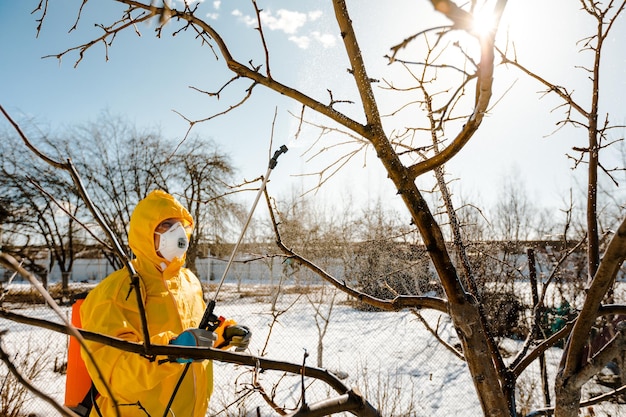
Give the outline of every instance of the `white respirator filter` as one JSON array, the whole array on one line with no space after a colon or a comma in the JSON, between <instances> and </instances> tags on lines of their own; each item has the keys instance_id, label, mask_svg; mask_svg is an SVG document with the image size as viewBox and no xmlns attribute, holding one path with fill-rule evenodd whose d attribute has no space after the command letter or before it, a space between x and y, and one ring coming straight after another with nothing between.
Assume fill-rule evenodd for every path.
<instances>
[{"instance_id":1,"label":"white respirator filter","mask_svg":"<svg viewBox=\"0 0 626 417\"><path fill-rule=\"evenodd\" d=\"M160 233L156 232L154 233L160 236L160 240L158 250L163 258L171 262L174 258L182 258L189 246L189 242L186 231L181 222L178 222L173 225L166 232Z\"/></svg>"}]
</instances>

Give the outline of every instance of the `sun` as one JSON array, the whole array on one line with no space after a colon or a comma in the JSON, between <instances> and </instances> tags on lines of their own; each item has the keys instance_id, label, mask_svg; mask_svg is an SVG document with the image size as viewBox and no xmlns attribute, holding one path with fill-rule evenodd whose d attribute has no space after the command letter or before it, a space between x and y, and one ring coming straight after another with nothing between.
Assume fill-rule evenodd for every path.
<instances>
[{"instance_id":1,"label":"sun","mask_svg":"<svg viewBox=\"0 0 626 417\"><path fill-rule=\"evenodd\" d=\"M489 35L496 29L497 25L497 19L493 9L493 6L488 3L490 2L486 2L478 6L477 6L473 13L472 34L473 32L476 36L483 37Z\"/></svg>"}]
</instances>

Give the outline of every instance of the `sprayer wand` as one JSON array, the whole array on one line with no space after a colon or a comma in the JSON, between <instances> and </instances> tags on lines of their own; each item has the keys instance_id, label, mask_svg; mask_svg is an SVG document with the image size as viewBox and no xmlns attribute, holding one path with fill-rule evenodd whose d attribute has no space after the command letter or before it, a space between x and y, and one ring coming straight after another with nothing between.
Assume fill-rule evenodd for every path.
<instances>
[{"instance_id":1,"label":"sprayer wand","mask_svg":"<svg viewBox=\"0 0 626 417\"><path fill-rule=\"evenodd\" d=\"M215 315L214 312L217 298L229 270L247 229L259 200L265 189L271 172L276 167L278 157L282 154L287 152L288 148L283 144L273 155L269 162L269 166L265 175L242 230L230 256L226 266L213 297L208 303L198 328L212 331L216 330L224 319ZM191 364L187 362L166 407L163 417L167 417L172 404L180 386Z\"/></svg>"},{"instance_id":2,"label":"sprayer wand","mask_svg":"<svg viewBox=\"0 0 626 417\"><path fill-rule=\"evenodd\" d=\"M220 320L214 313L215 304L219 293L231 266L251 220L254 212L262 194L263 194L271 172L277 164L277 160L280 155L287 152L288 148L283 144L274 154L270 160L268 168L250 211L239 237L233 249L221 278L215 291L214 296L209 302L199 325L199 328L213 331L220 325Z\"/></svg>"}]
</instances>

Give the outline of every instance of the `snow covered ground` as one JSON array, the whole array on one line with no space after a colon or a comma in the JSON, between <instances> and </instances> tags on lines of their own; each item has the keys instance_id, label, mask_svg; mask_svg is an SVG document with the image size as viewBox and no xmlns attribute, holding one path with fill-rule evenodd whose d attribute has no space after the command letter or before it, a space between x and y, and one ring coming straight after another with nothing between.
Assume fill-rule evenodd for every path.
<instances>
[{"instance_id":1,"label":"snow covered ground","mask_svg":"<svg viewBox=\"0 0 626 417\"><path fill-rule=\"evenodd\" d=\"M322 367L346 376L345 385L359 388L366 398L386 416L453 416L482 415L469 374L464 363L441 345L410 312L365 312L354 308L343 293L333 299L328 289L321 304L317 295L300 293L291 287L275 300L267 287L260 286L239 288L234 284L227 284L221 291L216 310L217 314L233 318L253 329L250 354L301 364L305 350L309 354L306 365L317 366L319 334L315 311L331 317L323 342ZM0 330L10 330L2 339L4 349L22 359L30 352L29 360L42 359L43 369L33 382L59 402L63 402L65 376L53 370L64 361L68 342L66 336L0 319ZM232 416L259 413L264 416L276 415L251 388L252 369L228 364L215 364L215 390L208 415ZM299 376L285 376L277 372L264 372L259 375L259 381L267 393L274 391L277 404L293 408L299 406L301 386ZM538 371L532 367L523 375L519 387L518 406L528 409L540 406ZM444 315L432 311L422 311L422 315L445 341L456 343L454 332ZM334 395L323 383L307 380L307 403ZM23 408L37 416L54 415L50 407L38 399L28 399ZM40 306L19 312L57 321L50 309ZM560 358L560 349L548 351L547 359L553 374ZM507 342L507 348L516 350L517 342ZM603 415L598 408L595 415ZM533 391L533 400L528 399Z\"/></svg>"}]
</instances>

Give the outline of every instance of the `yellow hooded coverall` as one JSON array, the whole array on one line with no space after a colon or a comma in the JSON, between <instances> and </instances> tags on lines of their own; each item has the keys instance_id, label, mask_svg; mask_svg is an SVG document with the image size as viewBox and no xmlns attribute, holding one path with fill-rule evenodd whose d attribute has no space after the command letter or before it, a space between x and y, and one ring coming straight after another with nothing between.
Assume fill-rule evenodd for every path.
<instances>
[{"instance_id":1,"label":"yellow hooded coverall","mask_svg":"<svg viewBox=\"0 0 626 417\"><path fill-rule=\"evenodd\" d=\"M141 277L141 289L151 343L165 345L186 329L197 327L204 313L205 305L199 280L192 272L183 267L184 259L176 258L169 264L157 254L154 245L154 230L161 222L169 218L182 218L192 227L194 221L188 211L170 195L157 189L138 203L130 219L129 244L136 257L132 262ZM116 399L122 416L161 417L164 412L185 365L175 362L159 363L159 359L152 361L140 355L127 352L95 342L87 342L89 347ZM81 321L84 329L135 342L143 342L142 329L136 295L132 289L129 274L125 268L111 274L90 292L81 307ZM169 415L180 417L201 417L205 416L213 386L212 362L208 360L192 363L177 393ZM97 406L104 417L115 416L113 401L106 396L107 392L94 367L83 351L83 359L100 395L97 401ZM98 416L94 406L89 416Z\"/></svg>"}]
</instances>

